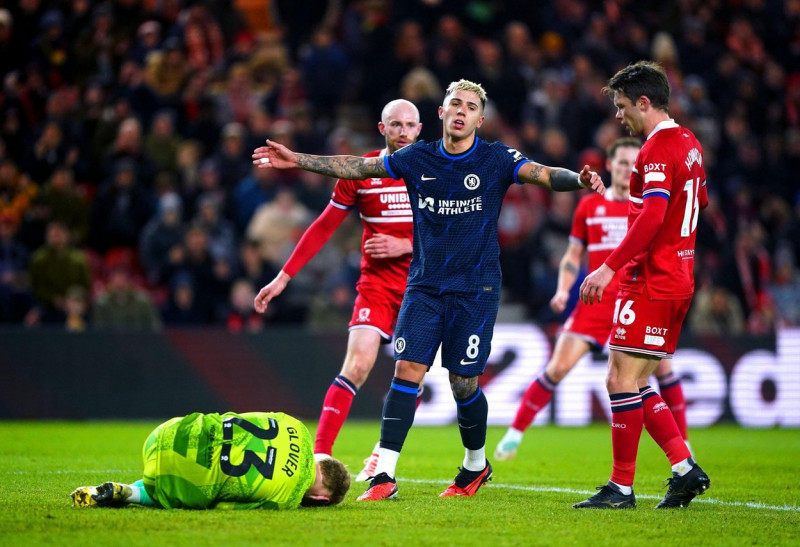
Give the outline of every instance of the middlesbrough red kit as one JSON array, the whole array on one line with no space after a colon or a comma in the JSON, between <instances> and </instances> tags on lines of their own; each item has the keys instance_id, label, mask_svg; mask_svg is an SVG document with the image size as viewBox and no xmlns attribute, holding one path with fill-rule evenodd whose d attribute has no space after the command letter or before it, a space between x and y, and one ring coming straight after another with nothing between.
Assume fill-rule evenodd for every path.
<instances>
[{"instance_id":1,"label":"middlesbrough red kit","mask_svg":"<svg viewBox=\"0 0 800 547\"><path fill-rule=\"evenodd\" d=\"M390 178L373 178L364 180L338 180L331 199L331 206L350 211L357 207L363 225L361 275L357 285L358 294L350 324L351 328L376 328L386 340L390 339L406 286L411 254L389 259L376 259L364 252L364 243L376 233L380 233L411 240L413 229L411 208L404 181ZM383 150L369 153L364 157L373 157L385 154Z\"/></svg>"},{"instance_id":2,"label":"middlesbrough red kit","mask_svg":"<svg viewBox=\"0 0 800 547\"><path fill-rule=\"evenodd\" d=\"M629 227L625 240L606 260L607 265L618 272L620 287L614 313L614 327L610 348L630 350L659 357L668 357L674 352L682 323L694 293L694 278L693 274L696 232L699 211L707 205L706 178L704 169L702 147L691 131L670 120L659 123L648 137L637 157L631 177Z\"/></svg>"},{"instance_id":3,"label":"middlesbrough red kit","mask_svg":"<svg viewBox=\"0 0 800 547\"><path fill-rule=\"evenodd\" d=\"M629 200L613 200L610 191L604 195L594 194L585 197L579 202L573 220L570 239L584 246L587 253L589 271L593 271L600 266L623 239L627 231ZM608 339L612 321L612 315L618 287L618 279L616 275L614 279L605 289L600 302L588 307L579 301L574 310L564 325L564 331L585 339L590 343L602 347Z\"/></svg>"}]
</instances>

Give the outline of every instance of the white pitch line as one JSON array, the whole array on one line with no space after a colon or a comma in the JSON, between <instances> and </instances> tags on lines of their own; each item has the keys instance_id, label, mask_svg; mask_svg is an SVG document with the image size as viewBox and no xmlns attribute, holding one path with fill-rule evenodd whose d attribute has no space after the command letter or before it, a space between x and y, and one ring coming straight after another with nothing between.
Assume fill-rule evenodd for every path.
<instances>
[{"instance_id":1,"label":"white pitch line","mask_svg":"<svg viewBox=\"0 0 800 547\"><path fill-rule=\"evenodd\" d=\"M776 511L781 511L800 512L800 507L784 505L783 506L771 505L755 502L748 502L726 501L699 496L694 498L694 502L733 507L743 507ZM590 492L566 488L528 486L498 483L493 482L489 484L489 488L501 488L514 490L549 493L562 493L580 495L593 495L594 492ZM397 482L407 482L421 484L451 484L453 480L433 480L407 479L400 477ZM643 499L662 500L663 496L635 494L637 499Z\"/></svg>"}]
</instances>

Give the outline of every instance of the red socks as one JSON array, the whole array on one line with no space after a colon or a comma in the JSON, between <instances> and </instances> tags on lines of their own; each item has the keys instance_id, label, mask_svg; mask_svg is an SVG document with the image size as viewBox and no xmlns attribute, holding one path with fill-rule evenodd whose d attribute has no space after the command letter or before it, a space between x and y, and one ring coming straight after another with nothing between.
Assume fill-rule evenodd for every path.
<instances>
[{"instance_id":1,"label":"red socks","mask_svg":"<svg viewBox=\"0 0 800 547\"><path fill-rule=\"evenodd\" d=\"M691 456L673 416L664 400L649 386L646 386L640 390L644 414L644 425L650 435L666 454L672 466Z\"/></svg>"},{"instance_id":2,"label":"red socks","mask_svg":"<svg viewBox=\"0 0 800 547\"><path fill-rule=\"evenodd\" d=\"M331 454L333 445L349 413L353 399L357 391L355 385L342 375L338 375L333 381L326 394L323 405L316 434L314 453Z\"/></svg>"},{"instance_id":3,"label":"red socks","mask_svg":"<svg viewBox=\"0 0 800 547\"><path fill-rule=\"evenodd\" d=\"M552 398L556 384L543 372L536 380L529 385L524 394L519 406L514 420L511 425L514 429L524 432L534 419L538 412L548 404Z\"/></svg>"},{"instance_id":4,"label":"red socks","mask_svg":"<svg viewBox=\"0 0 800 547\"><path fill-rule=\"evenodd\" d=\"M673 373L657 378L662 399L666 402L670 409L683 439L688 440L687 430L686 409L686 404L680 378Z\"/></svg>"},{"instance_id":5,"label":"red socks","mask_svg":"<svg viewBox=\"0 0 800 547\"><path fill-rule=\"evenodd\" d=\"M611 424L613 459L613 466L610 480L616 484L632 487L635 473L637 452L644 420L643 416L642 399L639 393L619 393L610 395L612 417Z\"/></svg>"}]
</instances>

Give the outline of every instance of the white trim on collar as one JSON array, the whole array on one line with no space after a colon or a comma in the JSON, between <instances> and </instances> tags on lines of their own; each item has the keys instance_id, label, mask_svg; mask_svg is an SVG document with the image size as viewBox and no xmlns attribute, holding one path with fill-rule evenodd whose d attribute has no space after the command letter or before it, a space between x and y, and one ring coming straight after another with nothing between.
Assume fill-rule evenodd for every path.
<instances>
[{"instance_id":1,"label":"white trim on collar","mask_svg":"<svg viewBox=\"0 0 800 547\"><path fill-rule=\"evenodd\" d=\"M649 140L654 134L663 129L667 129L672 128L679 127L675 120L670 118L670 119L662 121L657 124L653 130L647 137Z\"/></svg>"}]
</instances>

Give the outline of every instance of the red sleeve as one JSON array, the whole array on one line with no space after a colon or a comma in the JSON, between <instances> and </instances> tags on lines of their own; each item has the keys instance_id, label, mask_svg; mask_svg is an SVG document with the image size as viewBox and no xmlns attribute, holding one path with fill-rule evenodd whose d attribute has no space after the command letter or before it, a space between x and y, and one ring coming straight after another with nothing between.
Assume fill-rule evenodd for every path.
<instances>
[{"instance_id":1,"label":"red sleeve","mask_svg":"<svg viewBox=\"0 0 800 547\"><path fill-rule=\"evenodd\" d=\"M669 201L658 196L643 199L643 209L631 226L621 244L606 259L605 264L613 270L618 271L650 244L656 235L663 222Z\"/></svg>"},{"instance_id":2,"label":"red sleeve","mask_svg":"<svg viewBox=\"0 0 800 547\"><path fill-rule=\"evenodd\" d=\"M291 277L295 276L298 271L318 252L348 215L349 211L329 204L314 222L310 225L301 238L283 268L284 272Z\"/></svg>"}]
</instances>

